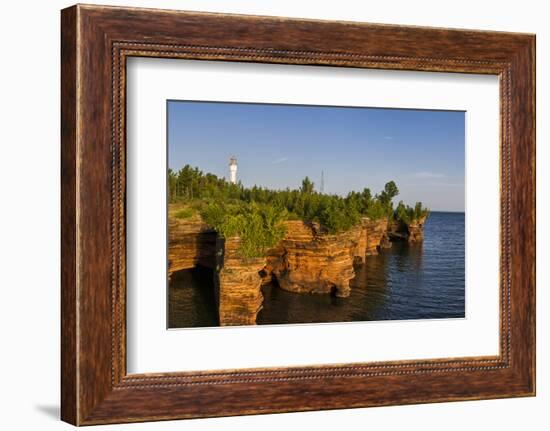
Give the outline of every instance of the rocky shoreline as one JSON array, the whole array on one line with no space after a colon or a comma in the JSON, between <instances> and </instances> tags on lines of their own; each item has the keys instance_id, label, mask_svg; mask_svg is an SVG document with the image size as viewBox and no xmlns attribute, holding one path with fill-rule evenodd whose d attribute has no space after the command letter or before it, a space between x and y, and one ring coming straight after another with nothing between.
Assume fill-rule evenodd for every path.
<instances>
[{"instance_id":1,"label":"rocky shoreline","mask_svg":"<svg viewBox=\"0 0 550 431\"><path fill-rule=\"evenodd\" d=\"M394 241L419 242L423 240L424 218L408 225L386 219L372 220L363 217L360 224L345 232L334 234L325 233L318 224L294 220L284 222L286 230L285 237L262 258L245 258L239 255L239 237L222 238L197 216L184 219L169 217L168 277L178 270L189 269L199 265L214 269L214 281L219 314L220 326L256 324L257 313L261 310L263 299L260 286L275 280L282 289L296 293L319 294L334 294L340 297L348 297L351 291L350 282L355 276L354 266L379 253L380 249L390 247Z\"/></svg>"}]
</instances>

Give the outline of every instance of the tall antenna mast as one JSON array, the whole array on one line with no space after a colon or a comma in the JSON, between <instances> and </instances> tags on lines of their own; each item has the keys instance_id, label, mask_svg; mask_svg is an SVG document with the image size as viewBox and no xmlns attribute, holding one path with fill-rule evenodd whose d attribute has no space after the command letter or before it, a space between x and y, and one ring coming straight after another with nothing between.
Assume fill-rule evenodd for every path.
<instances>
[{"instance_id":1,"label":"tall antenna mast","mask_svg":"<svg viewBox=\"0 0 550 431\"><path fill-rule=\"evenodd\" d=\"M320 191L320 193L324 193L324 171L322 171L321 174Z\"/></svg>"}]
</instances>

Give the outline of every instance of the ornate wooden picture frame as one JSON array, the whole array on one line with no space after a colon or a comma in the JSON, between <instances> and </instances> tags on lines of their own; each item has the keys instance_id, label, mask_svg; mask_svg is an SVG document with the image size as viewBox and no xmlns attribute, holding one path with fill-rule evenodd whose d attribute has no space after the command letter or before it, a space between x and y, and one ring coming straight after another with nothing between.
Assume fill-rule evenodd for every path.
<instances>
[{"instance_id":1,"label":"ornate wooden picture frame","mask_svg":"<svg viewBox=\"0 0 550 431\"><path fill-rule=\"evenodd\" d=\"M535 395L535 35L338 22L78 5L62 11L61 45L62 193L62 235L61 416L64 421L77 425L329 409L525 396ZM125 126L126 60L131 56L306 65L325 65L358 68L491 74L500 77L501 218L500 231L500 355L494 356L274 368L144 374L126 374L125 193L126 189L125 160L126 143Z\"/></svg>"}]
</instances>

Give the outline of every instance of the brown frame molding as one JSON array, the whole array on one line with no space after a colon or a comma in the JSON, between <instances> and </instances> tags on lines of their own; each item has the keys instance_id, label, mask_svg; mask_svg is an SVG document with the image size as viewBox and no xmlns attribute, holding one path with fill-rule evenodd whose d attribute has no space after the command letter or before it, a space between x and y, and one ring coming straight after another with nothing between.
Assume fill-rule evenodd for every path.
<instances>
[{"instance_id":1,"label":"brown frame molding","mask_svg":"<svg viewBox=\"0 0 550 431\"><path fill-rule=\"evenodd\" d=\"M61 43L62 50L61 137L62 242L61 419L76 425L329 409L535 395L535 35L235 15L79 5L62 10ZM493 74L500 76L501 134L501 211L500 352L498 356L279 368L127 375L125 344L125 67L128 56L141 56L191 59Z\"/></svg>"}]
</instances>

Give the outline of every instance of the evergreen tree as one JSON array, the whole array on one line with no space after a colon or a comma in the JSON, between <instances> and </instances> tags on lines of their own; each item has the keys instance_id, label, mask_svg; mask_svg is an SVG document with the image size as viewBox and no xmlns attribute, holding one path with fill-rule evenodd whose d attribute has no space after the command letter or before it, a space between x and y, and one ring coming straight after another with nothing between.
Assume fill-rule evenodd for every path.
<instances>
[{"instance_id":1,"label":"evergreen tree","mask_svg":"<svg viewBox=\"0 0 550 431\"><path fill-rule=\"evenodd\" d=\"M301 192L306 194L310 194L314 192L314 183L310 180L308 176L307 176L302 180Z\"/></svg>"}]
</instances>

